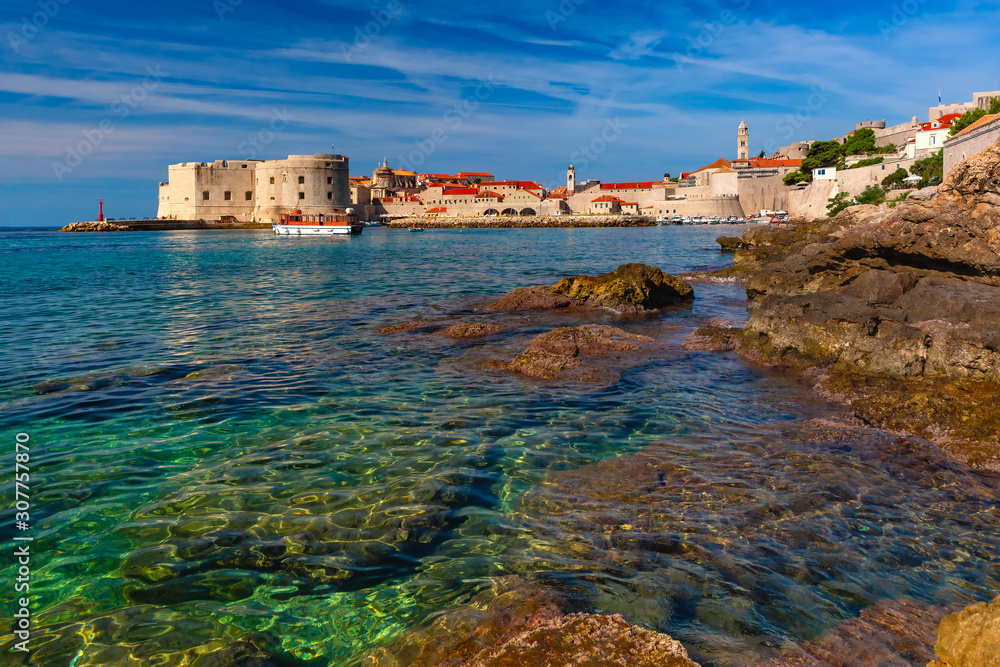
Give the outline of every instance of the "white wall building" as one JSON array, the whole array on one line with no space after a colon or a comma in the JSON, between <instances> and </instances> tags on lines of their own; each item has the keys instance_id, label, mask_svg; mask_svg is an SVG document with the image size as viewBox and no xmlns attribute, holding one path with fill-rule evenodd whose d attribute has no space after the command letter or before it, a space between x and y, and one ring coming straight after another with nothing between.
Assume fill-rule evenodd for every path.
<instances>
[{"instance_id":1,"label":"white wall building","mask_svg":"<svg viewBox=\"0 0 1000 667\"><path fill-rule=\"evenodd\" d=\"M215 220L231 219L239 222L277 222L280 214L296 209L308 214L328 214L343 213L351 204L348 158L341 155L318 154L310 156L299 155L272 161L228 161L181 163L168 167L169 181L160 183L158 218L185 220Z\"/></svg>"},{"instance_id":2,"label":"white wall building","mask_svg":"<svg viewBox=\"0 0 1000 667\"><path fill-rule=\"evenodd\" d=\"M822 180L837 180L837 168L833 167L825 167L821 168L813 169L813 181Z\"/></svg>"}]
</instances>

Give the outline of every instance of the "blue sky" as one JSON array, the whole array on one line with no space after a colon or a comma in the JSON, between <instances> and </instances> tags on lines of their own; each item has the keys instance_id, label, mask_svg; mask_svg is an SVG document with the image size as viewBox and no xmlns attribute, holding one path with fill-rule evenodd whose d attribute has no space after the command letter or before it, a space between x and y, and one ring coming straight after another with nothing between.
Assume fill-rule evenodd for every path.
<instances>
[{"instance_id":1,"label":"blue sky","mask_svg":"<svg viewBox=\"0 0 1000 667\"><path fill-rule=\"evenodd\" d=\"M926 115L941 89L946 102L967 102L974 91L993 90L1000 73L1000 3L907 1L894 3L791 3L762 0L654 2L577 0L488 3L423 3L416 0L306 0L274 4L259 0L173 0L167 3L6 0L0 14L0 225L57 224L94 217L99 196L111 217L156 215L157 182L166 179L168 163L257 158L336 151L350 156L352 175L370 174L381 158L426 172L488 171L507 179L532 179L551 186L562 184L566 165L575 162L580 180L650 180L696 168L719 157L735 158L737 124L746 116L753 152L799 140L824 139L850 131L857 120L887 118L891 124Z\"/></svg>"}]
</instances>

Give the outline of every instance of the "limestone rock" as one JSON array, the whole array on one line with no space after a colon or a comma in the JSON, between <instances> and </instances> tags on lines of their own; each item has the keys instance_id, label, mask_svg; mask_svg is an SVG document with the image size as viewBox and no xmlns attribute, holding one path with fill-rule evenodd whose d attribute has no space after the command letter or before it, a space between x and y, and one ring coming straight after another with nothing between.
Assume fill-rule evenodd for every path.
<instances>
[{"instance_id":1,"label":"limestone rock","mask_svg":"<svg viewBox=\"0 0 1000 667\"><path fill-rule=\"evenodd\" d=\"M499 325L484 323L466 323L451 326L444 331L444 335L454 339L463 339L480 338L495 335L503 331L503 327Z\"/></svg>"},{"instance_id":2,"label":"limestone rock","mask_svg":"<svg viewBox=\"0 0 1000 667\"><path fill-rule=\"evenodd\" d=\"M526 310L554 310L566 308L573 305L573 300L564 296L555 294L548 288L544 286L536 286L525 288L519 288L487 307L487 310L496 312Z\"/></svg>"},{"instance_id":3,"label":"limestone rock","mask_svg":"<svg viewBox=\"0 0 1000 667\"><path fill-rule=\"evenodd\" d=\"M588 276L577 276L564 279L552 287L552 292L579 301L592 308L609 308L621 313L639 313L664 307L694 298L693 288L687 283L663 273L659 268L641 264L622 265L614 272L594 277Z\"/></svg>"},{"instance_id":4,"label":"limestone rock","mask_svg":"<svg viewBox=\"0 0 1000 667\"><path fill-rule=\"evenodd\" d=\"M932 664L936 667L1000 667L1000 596L989 603L978 603L948 616L941 622L935 649L939 661Z\"/></svg>"},{"instance_id":5,"label":"limestone rock","mask_svg":"<svg viewBox=\"0 0 1000 667\"><path fill-rule=\"evenodd\" d=\"M566 604L561 596L546 587L515 577L505 577L463 607L437 618L431 626L410 632L386 647L375 651L363 662L364 667L503 667L574 665L601 667L608 665L627 665L637 667L697 667L681 644L667 635L631 625L618 615L608 616L580 613L566 615L561 608Z\"/></svg>"},{"instance_id":6,"label":"limestone rock","mask_svg":"<svg viewBox=\"0 0 1000 667\"><path fill-rule=\"evenodd\" d=\"M805 643L777 658L756 663L751 667L831 667L845 665L856 667L922 667L933 658L932 644L935 630L940 619L948 609L907 600L899 601L883 600L873 607L863 610L858 618L846 621L814 641Z\"/></svg>"},{"instance_id":7,"label":"limestone rock","mask_svg":"<svg viewBox=\"0 0 1000 667\"><path fill-rule=\"evenodd\" d=\"M513 371L536 379L568 379L587 382L612 381L617 375L611 370L584 365L581 359L587 357L602 356L606 357L624 352L635 351L656 342L651 338L630 333L618 328L599 325L588 325L580 327L564 327L543 334L535 339L524 352L511 362L494 362L486 365L488 369Z\"/></svg>"},{"instance_id":8,"label":"limestone rock","mask_svg":"<svg viewBox=\"0 0 1000 667\"><path fill-rule=\"evenodd\" d=\"M717 240L723 252L732 252L743 246L743 240L739 237L735 237L721 236Z\"/></svg>"},{"instance_id":9,"label":"limestone rock","mask_svg":"<svg viewBox=\"0 0 1000 667\"><path fill-rule=\"evenodd\" d=\"M104 221L99 222L95 221L85 222L72 223L60 229L60 232L118 232L131 231L128 227L115 224L110 222Z\"/></svg>"}]
</instances>

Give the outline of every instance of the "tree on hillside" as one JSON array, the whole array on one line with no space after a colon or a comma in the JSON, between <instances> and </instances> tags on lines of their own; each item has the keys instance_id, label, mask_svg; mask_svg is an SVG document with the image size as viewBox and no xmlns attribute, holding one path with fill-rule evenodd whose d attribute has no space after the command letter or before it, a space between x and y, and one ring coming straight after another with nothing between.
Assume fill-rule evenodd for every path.
<instances>
[{"instance_id":1,"label":"tree on hillside","mask_svg":"<svg viewBox=\"0 0 1000 667\"><path fill-rule=\"evenodd\" d=\"M841 155L841 145L836 141L828 141L824 142L816 142L812 144L805 159L803 161L800 167L801 172L811 176L812 170L817 168L830 167L835 165L839 162Z\"/></svg>"},{"instance_id":2,"label":"tree on hillside","mask_svg":"<svg viewBox=\"0 0 1000 667\"><path fill-rule=\"evenodd\" d=\"M904 168L900 168L882 180L882 184L885 189L889 189L903 186L908 175L908 173Z\"/></svg>"},{"instance_id":3,"label":"tree on hillside","mask_svg":"<svg viewBox=\"0 0 1000 667\"><path fill-rule=\"evenodd\" d=\"M922 179L917 186L921 188L939 183L943 178L943 150L931 156L915 162L910 168L910 173L916 175L921 176Z\"/></svg>"},{"instance_id":4,"label":"tree on hillside","mask_svg":"<svg viewBox=\"0 0 1000 667\"><path fill-rule=\"evenodd\" d=\"M1000 98L992 98L989 109L974 109L967 112L960 118L954 122L950 131L950 136L954 136L986 115L1000 113Z\"/></svg>"},{"instance_id":5,"label":"tree on hillside","mask_svg":"<svg viewBox=\"0 0 1000 667\"><path fill-rule=\"evenodd\" d=\"M876 149L875 145L876 139L874 130L868 128L864 128L853 133L841 148L841 155L855 155L866 154Z\"/></svg>"}]
</instances>

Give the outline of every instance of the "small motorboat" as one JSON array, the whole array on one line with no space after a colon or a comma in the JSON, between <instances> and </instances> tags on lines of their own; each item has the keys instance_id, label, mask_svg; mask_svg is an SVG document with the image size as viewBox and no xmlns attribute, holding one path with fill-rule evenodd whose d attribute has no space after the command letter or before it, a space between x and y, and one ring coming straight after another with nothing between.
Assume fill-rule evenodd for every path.
<instances>
[{"instance_id":1,"label":"small motorboat","mask_svg":"<svg viewBox=\"0 0 1000 667\"><path fill-rule=\"evenodd\" d=\"M410 233L411 232L421 232L426 231L422 228L416 227L417 226L413 226L409 228Z\"/></svg>"}]
</instances>

